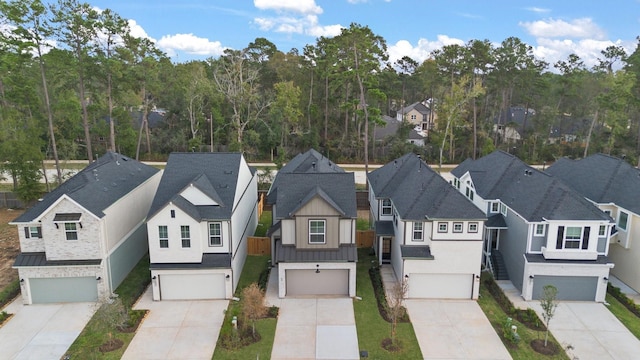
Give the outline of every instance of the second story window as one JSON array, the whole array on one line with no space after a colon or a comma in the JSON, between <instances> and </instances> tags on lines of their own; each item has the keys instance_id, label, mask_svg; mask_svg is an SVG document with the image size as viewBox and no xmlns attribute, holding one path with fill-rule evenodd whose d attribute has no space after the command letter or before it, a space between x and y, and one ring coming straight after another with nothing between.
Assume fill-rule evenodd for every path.
<instances>
[{"instance_id":1,"label":"second story window","mask_svg":"<svg viewBox=\"0 0 640 360\"><path fill-rule=\"evenodd\" d=\"M222 223L216 222L214 223L210 223L209 226L209 246L222 246L221 224Z\"/></svg>"},{"instance_id":2,"label":"second story window","mask_svg":"<svg viewBox=\"0 0 640 360\"><path fill-rule=\"evenodd\" d=\"M391 215L392 213L392 209L391 200L389 199L383 199L382 202L382 215Z\"/></svg>"},{"instance_id":3,"label":"second story window","mask_svg":"<svg viewBox=\"0 0 640 360\"><path fill-rule=\"evenodd\" d=\"M439 222L438 225L438 232L441 233L446 233L448 230L448 223L444 222Z\"/></svg>"},{"instance_id":4,"label":"second story window","mask_svg":"<svg viewBox=\"0 0 640 360\"><path fill-rule=\"evenodd\" d=\"M309 220L309 244L324 244L326 241L326 224L325 220Z\"/></svg>"},{"instance_id":5,"label":"second story window","mask_svg":"<svg viewBox=\"0 0 640 360\"><path fill-rule=\"evenodd\" d=\"M190 227L187 225L182 225L181 228L181 237L182 247L185 248L190 248Z\"/></svg>"},{"instance_id":6,"label":"second story window","mask_svg":"<svg viewBox=\"0 0 640 360\"><path fill-rule=\"evenodd\" d=\"M628 215L626 212L622 211L619 212L618 221L618 228L619 228L626 231L627 229Z\"/></svg>"},{"instance_id":7,"label":"second story window","mask_svg":"<svg viewBox=\"0 0 640 360\"><path fill-rule=\"evenodd\" d=\"M25 234L25 238L42 238L41 227L39 226L30 226L24 228Z\"/></svg>"},{"instance_id":8,"label":"second story window","mask_svg":"<svg viewBox=\"0 0 640 360\"><path fill-rule=\"evenodd\" d=\"M73 222L64 223L64 224L66 240L78 240L77 225L78 224Z\"/></svg>"},{"instance_id":9,"label":"second story window","mask_svg":"<svg viewBox=\"0 0 640 360\"><path fill-rule=\"evenodd\" d=\"M421 222L414 222L413 225L413 241L423 241L423 223Z\"/></svg>"},{"instance_id":10,"label":"second story window","mask_svg":"<svg viewBox=\"0 0 640 360\"><path fill-rule=\"evenodd\" d=\"M500 210L500 203L498 202L492 202L491 205L490 212L493 213L498 213Z\"/></svg>"},{"instance_id":11,"label":"second story window","mask_svg":"<svg viewBox=\"0 0 640 360\"><path fill-rule=\"evenodd\" d=\"M477 233L478 231L478 223L474 222L472 222L468 224L468 232L471 233Z\"/></svg>"},{"instance_id":12,"label":"second story window","mask_svg":"<svg viewBox=\"0 0 640 360\"><path fill-rule=\"evenodd\" d=\"M558 229L558 234L556 246L556 249L581 249L585 250L588 249L589 245L590 227L584 227L586 228L567 226L569 227L559 226Z\"/></svg>"},{"instance_id":13,"label":"second story window","mask_svg":"<svg viewBox=\"0 0 640 360\"><path fill-rule=\"evenodd\" d=\"M168 248L169 246L168 234L168 230L167 226L162 226L162 225L158 227L159 237L159 244L160 248Z\"/></svg>"},{"instance_id":14,"label":"second story window","mask_svg":"<svg viewBox=\"0 0 640 360\"><path fill-rule=\"evenodd\" d=\"M543 224L536 224L535 231L535 236L544 236L545 234L545 225Z\"/></svg>"},{"instance_id":15,"label":"second story window","mask_svg":"<svg viewBox=\"0 0 640 360\"><path fill-rule=\"evenodd\" d=\"M600 225L599 228L599 234L597 235L601 236L601 237L606 235L606 226L604 225Z\"/></svg>"},{"instance_id":16,"label":"second story window","mask_svg":"<svg viewBox=\"0 0 640 360\"><path fill-rule=\"evenodd\" d=\"M462 233L463 231L463 223L459 222L454 222L453 225L453 232L456 233Z\"/></svg>"}]
</instances>

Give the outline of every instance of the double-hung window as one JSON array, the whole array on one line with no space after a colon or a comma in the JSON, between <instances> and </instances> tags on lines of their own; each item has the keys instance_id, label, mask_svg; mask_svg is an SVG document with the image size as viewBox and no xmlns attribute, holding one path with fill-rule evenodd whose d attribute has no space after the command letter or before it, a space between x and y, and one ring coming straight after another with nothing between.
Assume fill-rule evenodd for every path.
<instances>
[{"instance_id":1,"label":"double-hung window","mask_svg":"<svg viewBox=\"0 0 640 360\"><path fill-rule=\"evenodd\" d=\"M30 226L24 228L25 238L42 238L41 227L39 226Z\"/></svg>"},{"instance_id":2,"label":"double-hung window","mask_svg":"<svg viewBox=\"0 0 640 360\"><path fill-rule=\"evenodd\" d=\"M545 234L545 224L536 224L535 231L535 236L544 236Z\"/></svg>"},{"instance_id":3,"label":"double-hung window","mask_svg":"<svg viewBox=\"0 0 640 360\"><path fill-rule=\"evenodd\" d=\"M414 222L413 225L413 241L423 241L423 223L421 222Z\"/></svg>"},{"instance_id":4,"label":"double-hung window","mask_svg":"<svg viewBox=\"0 0 640 360\"><path fill-rule=\"evenodd\" d=\"M222 246L221 224L220 222L216 222L212 223L209 223L209 246Z\"/></svg>"},{"instance_id":5,"label":"double-hung window","mask_svg":"<svg viewBox=\"0 0 640 360\"><path fill-rule=\"evenodd\" d=\"M565 227L560 225L558 228L558 234L557 238L556 249L580 249L585 250L589 248L590 227L569 226Z\"/></svg>"},{"instance_id":6,"label":"double-hung window","mask_svg":"<svg viewBox=\"0 0 640 360\"><path fill-rule=\"evenodd\" d=\"M309 244L322 244L326 243L326 220L309 220Z\"/></svg>"},{"instance_id":7,"label":"double-hung window","mask_svg":"<svg viewBox=\"0 0 640 360\"><path fill-rule=\"evenodd\" d=\"M182 225L181 228L181 236L182 248L190 248L191 243L190 242L190 227L187 225Z\"/></svg>"},{"instance_id":8,"label":"double-hung window","mask_svg":"<svg viewBox=\"0 0 640 360\"><path fill-rule=\"evenodd\" d=\"M498 213L500 210L500 203L498 202L491 202L491 206L490 211L492 213Z\"/></svg>"},{"instance_id":9,"label":"double-hung window","mask_svg":"<svg viewBox=\"0 0 640 360\"><path fill-rule=\"evenodd\" d=\"M159 244L160 248L168 248L169 246L168 231L168 227L165 225L161 225L158 227L159 237Z\"/></svg>"},{"instance_id":10,"label":"double-hung window","mask_svg":"<svg viewBox=\"0 0 640 360\"><path fill-rule=\"evenodd\" d=\"M77 223L73 222L68 222L64 224L66 240L78 240L77 225Z\"/></svg>"},{"instance_id":11,"label":"double-hung window","mask_svg":"<svg viewBox=\"0 0 640 360\"><path fill-rule=\"evenodd\" d=\"M392 207L391 200L389 199L384 199L383 198L381 208L382 206L382 215L391 215L392 213Z\"/></svg>"}]
</instances>

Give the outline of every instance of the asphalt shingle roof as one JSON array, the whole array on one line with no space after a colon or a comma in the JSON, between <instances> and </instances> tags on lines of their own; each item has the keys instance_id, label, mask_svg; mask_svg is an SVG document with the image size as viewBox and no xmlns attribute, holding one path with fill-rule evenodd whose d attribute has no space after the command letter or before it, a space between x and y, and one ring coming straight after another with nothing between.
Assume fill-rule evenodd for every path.
<instances>
[{"instance_id":1,"label":"asphalt shingle roof","mask_svg":"<svg viewBox=\"0 0 640 360\"><path fill-rule=\"evenodd\" d=\"M124 196L146 181L160 170L117 153L108 152L46 195L38 202L13 221L17 223L34 221L56 201L65 194L97 217L101 218L105 215L103 211Z\"/></svg>"},{"instance_id":2,"label":"asphalt shingle roof","mask_svg":"<svg viewBox=\"0 0 640 360\"><path fill-rule=\"evenodd\" d=\"M234 202L239 171L242 157L242 153L172 153L169 157L160 183L149 212L149 218L170 202L174 204L198 221L207 220L219 220L230 219ZM179 194L191 184L218 203L218 205L193 205ZM256 171L251 167L252 172Z\"/></svg>"},{"instance_id":3,"label":"asphalt shingle roof","mask_svg":"<svg viewBox=\"0 0 640 360\"><path fill-rule=\"evenodd\" d=\"M485 214L478 209L470 202L456 189L431 168L415 154L409 153L368 174L368 180L377 198L387 198L391 199L401 218L407 220L444 219L486 219Z\"/></svg>"},{"instance_id":4,"label":"asphalt shingle roof","mask_svg":"<svg viewBox=\"0 0 640 360\"><path fill-rule=\"evenodd\" d=\"M477 160L466 160L453 170L452 174L459 178L467 172L470 173L476 193L486 200L500 200L527 220L532 222L546 220L610 220L609 216L605 214L579 194L559 180L526 164L513 155L500 151L496 151Z\"/></svg>"},{"instance_id":5,"label":"asphalt shingle roof","mask_svg":"<svg viewBox=\"0 0 640 360\"><path fill-rule=\"evenodd\" d=\"M567 158L561 158L545 171L561 180L585 197L597 203L613 203L635 213L640 215L640 170L632 166L622 159L603 154L596 154L580 160L571 160Z\"/></svg>"}]
</instances>

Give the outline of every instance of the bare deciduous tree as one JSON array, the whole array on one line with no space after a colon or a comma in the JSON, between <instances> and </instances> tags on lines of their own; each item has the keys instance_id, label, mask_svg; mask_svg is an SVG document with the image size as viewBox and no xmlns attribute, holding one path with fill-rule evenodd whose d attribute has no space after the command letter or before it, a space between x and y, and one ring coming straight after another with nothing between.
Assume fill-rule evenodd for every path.
<instances>
[{"instance_id":1,"label":"bare deciduous tree","mask_svg":"<svg viewBox=\"0 0 640 360\"><path fill-rule=\"evenodd\" d=\"M387 300L389 308L389 315L391 319L391 331L390 338L393 346L397 345L397 336L396 338L397 326L398 320L403 316L406 310L403 305L404 299L408 293L408 282L405 278L401 281L396 283L390 293L390 298Z\"/></svg>"},{"instance_id":2,"label":"bare deciduous tree","mask_svg":"<svg viewBox=\"0 0 640 360\"><path fill-rule=\"evenodd\" d=\"M255 321L265 316L267 309L265 305L265 295L263 290L254 282L242 290L242 315L247 321L251 321L252 325L252 333L255 338Z\"/></svg>"}]
</instances>

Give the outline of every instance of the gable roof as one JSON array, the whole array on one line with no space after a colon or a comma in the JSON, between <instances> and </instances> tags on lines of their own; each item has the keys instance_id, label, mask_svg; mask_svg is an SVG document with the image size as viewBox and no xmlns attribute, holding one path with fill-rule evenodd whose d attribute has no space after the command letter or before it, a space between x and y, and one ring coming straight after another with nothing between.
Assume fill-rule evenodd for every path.
<instances>
[{"instance_id":1,"label":"gable roof","mask_svg":"<svg viewBox=\"0 0 640 360\"><path fill-rule=\"evenodd\" d=\"M622 159L604 154L595 154L581 160L573 160L566 158L561 158L547 169L548 173L560 179L575 190L587 198L597 203L613 203L635 213L640 215L640 170L634 167Z\"/></svg>"},{"instance_id":2,"label":"gable roof","mask_svg":"<svg viewBox=\"0 0 640 360\"><path fill-rule=\"evenodd\" d=\"M276 203L276 212L273 217L280 219L283 218L288 218L299 209L315 197L319 197L328 203L345 217L353 218L357 217L355 181L353 173L341 172L343 173L278 173L276 179L278 183L278 190L271 197L272 204Z\"/></svg>"},{"instance_id":3,"label":"gable roof","mask_svg":"<svg viewBox=\"0 0 640 360\"><path fill-rule=\"evenodd\" d=\"M411 104L400 110L401 115L402 114L406 114L412 110L415 110L422 114L427 114L431 111L430 110L424 103L420 102L416 102L412 104Z\"/></svg>"},{"instance_id":4,"label":"gable roof","mask_svg":"<svg viewBox=\"0 0 640 360\"><path fill-rule=\"evenodd\" d=\"M198 221L227 219L231 218L242 157L242 153L171 153L169 157L160 183L149 212L148 219L170 202L177 206ZM190 186L195 186L206 195L218 203L220 205L194 205L179 194ZM254 168L249 168L251 172L255 172Z\"/></svg>"},{"instance_id":5,"label":"gable roof","mask_svg":"<svg viewBox=\"0 0 640 360\"><path fill-rule=\"evenodd\" d=\"M567 186L559 180L526 164L516 157L502 151L494 151L493 153L476 160L467 159L452 171L452 174L458 178L469 172L477 194L485 200L499 200L511 208L528 221L535 222L545 219L552 220L610 220L609 216L605 214L575 191Z\"/></svg>"},{"instance_id":6,"label":"gable roof","mask_svg":"<svg viewBox=\"0 0 640 360\"><path fill-rule=\"evenodd\" d=\"M383 126L375 125L375 140L381 141L396 134L402 122L392 117L383 114L382 119L386 124ZM407 139L424 140L425 136L420 133L414 127L410 129Z\"/></svg>"},{"instance_id":7,"label":"gable roof","mask_svg":"<svg viewBox=\"0 0 640 360\"><path fill-rule=\"evenodd\" d=\"M13 221L17 223L33 221L39 217L64 194L99 218L105 217L104 210L143 183L160 170L114 152L108 152L46 195L38 202Z\"/></svg>"},{"instance_id":8,"label":"gable roof","mask_svg":"<svg viewBox=\"0 0 640 360\"><path fill-rule=\"evenodd\" d=\"M476 207L415 154L409 153L368 174L368 181L377 198L387 198L391 199L401 218L407 220L444 219L486 219L485 214Z\"/></svg>"}]
</instances>

